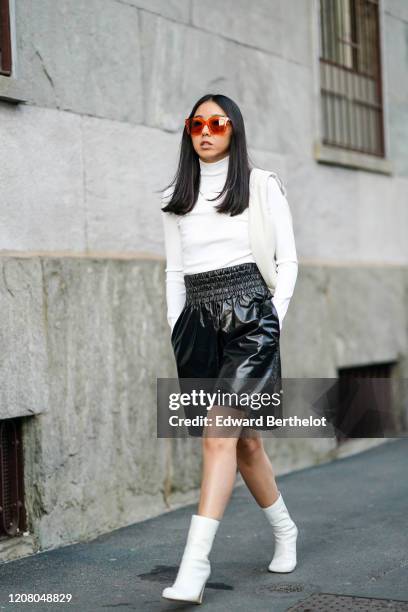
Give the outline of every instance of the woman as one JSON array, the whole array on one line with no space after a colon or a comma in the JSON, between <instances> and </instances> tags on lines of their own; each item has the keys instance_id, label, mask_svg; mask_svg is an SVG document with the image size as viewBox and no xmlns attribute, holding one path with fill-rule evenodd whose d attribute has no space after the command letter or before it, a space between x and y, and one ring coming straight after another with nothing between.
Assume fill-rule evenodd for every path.
<instances>
[{"instance_id":1,"label":"woman","mask_svg":"<svg viewBox=\"0 0 408 612\"><path fill-rule=\"evenodd\" d=\"M281 382L279 341L282 325L295 285L298 266L290 212L282 183L273 172L268 179L268 206L275 226L277 281L273 297L260 273L250 247L248 231L249 182L250 171L243 118L237 105L227 96L208 94L197 101L185 123L177 175L162 197L166 205L162 208L166 253L166 280L167 314L179 378L217 378L221 381L232 380L233 389L244 389L244 381L254 377L264 385ZM274 555L268 569L273 572L292 572L296 565L296 541L298 531L277 488L272 467L263 447L262 438L240 435L243 429L226 430L213 425L204 427L202 439L203 467L201 490L198 511L192 517L184 552L175 582L161 593L165 599L201 603L205 584L210 575L209 554L220 522L234 486L237 468L270 523L275 540ZM228 407L221 403L210 411L223 415L243 410L242 406Z\"/></svg>"}]
</instances>

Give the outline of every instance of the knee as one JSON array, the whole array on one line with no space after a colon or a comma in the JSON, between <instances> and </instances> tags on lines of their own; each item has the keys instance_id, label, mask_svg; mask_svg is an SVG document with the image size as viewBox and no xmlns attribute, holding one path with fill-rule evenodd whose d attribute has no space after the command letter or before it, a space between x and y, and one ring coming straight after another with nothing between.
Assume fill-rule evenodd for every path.
<instances>
[{"instance_id":1,"label":"knee","mask_svg":"<svg viewBox=\"0 0 408 612\"><path fill-rule=\"evenodd\" d=\"M263 450L262 440L258 438L240 438L237 444L237 458L242 461L249 463Z\"/></svg>"},{"instance_id":2,"label":"knee","mask_svg":"<svg viewBox=\"0 0 408 612\"><path fill-rule=\"evenodd\" d=\"M213 455L215 454L219 454L236 452L237 440L233 438L203 437L203 450Z\"/></svg>"}]
</instances>

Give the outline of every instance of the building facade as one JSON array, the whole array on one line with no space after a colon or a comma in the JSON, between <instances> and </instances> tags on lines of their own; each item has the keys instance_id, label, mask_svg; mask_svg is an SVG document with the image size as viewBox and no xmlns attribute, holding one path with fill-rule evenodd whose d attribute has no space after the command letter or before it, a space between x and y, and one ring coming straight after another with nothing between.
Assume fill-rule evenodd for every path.
<instances>
[{"instance_id":1,"label":"building facade","mask_svg":"<svg viewBox=\"0 0 408 612\"><path fill-rule=\"evenodd\" d=\"M391 417L402 430L408 420L400 383L408 376L408 240L408 4L403 0L258 0L252 4L241 0L57 0L0 0L0 232L1 300L0 420L3 454L1 470L4 494L0 516L0 561L85 539L196 499L200 473L198 440L169 440L156 438L156 378L176 376L166 316L163 237L160 214L160 189L169 183L175 172L184 119L198 98L209 92L226 94L237 101L244 115L251 158L255 165L278 172L284 181L292 213L299 261L299 276L282 333L283 377L346 379L356 373L387 378L397 399L388 405ZM322 439L269 439L266 444L278 474L379 443L379 438L357 439L352 440Z\"/></svg>"}]
</instances>

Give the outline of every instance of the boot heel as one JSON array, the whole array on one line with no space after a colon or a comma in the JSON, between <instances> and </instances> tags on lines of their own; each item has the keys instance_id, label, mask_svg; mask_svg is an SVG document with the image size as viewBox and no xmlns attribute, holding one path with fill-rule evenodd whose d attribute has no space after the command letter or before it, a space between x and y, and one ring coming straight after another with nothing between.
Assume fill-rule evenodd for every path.
<instances>
[{"instance_id":1,"label":"boot heel","mask_svg":"<svg viewBox=\"0 0 408 612\"><path fill-rule=\"evenodd\" d=\"M202 603L204 590L205 586L206 585L204 585L199 596L198 601L197 603L200 604Z\"/></svg>"}]
</instances>

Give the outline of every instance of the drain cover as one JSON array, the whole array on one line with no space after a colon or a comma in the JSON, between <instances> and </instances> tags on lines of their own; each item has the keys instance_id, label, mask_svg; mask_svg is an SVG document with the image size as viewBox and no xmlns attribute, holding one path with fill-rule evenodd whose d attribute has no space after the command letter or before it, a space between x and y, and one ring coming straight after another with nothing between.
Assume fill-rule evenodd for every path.
<instances>
[{"instance_id":1,"label":"drain cover","mask_svg":"<svg viewBox=\"0 0 408 612\"><path fill-rule=\"evenodd\" d=\"M279 582L281 583L265 584L260 586L256 588L256 593L267 592L280 592L287 593L296 592L300 592L304 590L304 585L299 583L295 583L289 582L285 583L283 582Z\"/></svg>"},{"instance_id":2,"label":"drain cover","mask_svg":"<svg viewBox=\"0 0 408 612\"><path fill-rule=\"evenodd\" d=\"M399 612L408 612L408 602L386 599L379 599L323 593L318 594L314 594L294 606L287 609L287 612L343 612L348 610L354 612L382 612L386 611Z\"/></svg>"}]
</instances>

